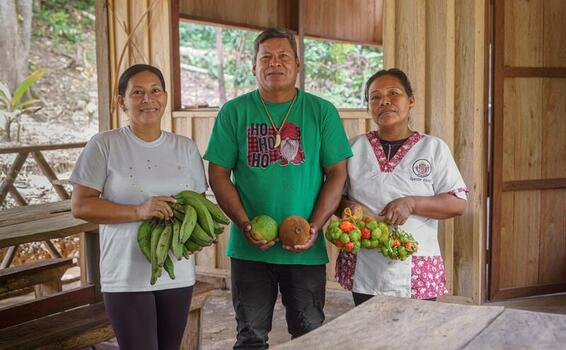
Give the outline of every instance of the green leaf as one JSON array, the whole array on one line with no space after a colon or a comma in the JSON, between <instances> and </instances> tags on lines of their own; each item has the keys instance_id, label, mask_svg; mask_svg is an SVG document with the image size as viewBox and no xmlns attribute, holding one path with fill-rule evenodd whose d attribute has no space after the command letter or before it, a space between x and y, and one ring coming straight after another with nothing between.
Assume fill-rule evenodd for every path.
<instances>
[{"instance_id":1,"label":"green leaf","mask_svg":"<svg viewBox=\"0 0 566 350\"><path fill-rule=\"evenodd\" d=\"M23 109L30 106L31 105L40 103L40 100L38 99L29 99L31 100L27 100L20 103L12 108L15 110L19 109Z\"/></svg>"},{"instance_id":2,"label":"green leaf","mask_svg":"<svg viewBox=\"0 0 566 350\"><path fill-rule=\"evenodd\" d=\"M12 96L9 89L7 85L6 85L2 82L0 82L0 98L4 101L11 101L12 97ZM5 104L9 105L9 102Z\"/></svg>"},{"instance_id":3,"label":"green leaf","mask_svg":"<svg viewBox=\"0 0 566 350\"><path fill-rule=\"evenodd\" d=\"M43 76L47 70L42 68L31 73L16 89L13 96L12 101L12 105L17 105L24 94L37 80Z\"/></svg>"}]
</instances>

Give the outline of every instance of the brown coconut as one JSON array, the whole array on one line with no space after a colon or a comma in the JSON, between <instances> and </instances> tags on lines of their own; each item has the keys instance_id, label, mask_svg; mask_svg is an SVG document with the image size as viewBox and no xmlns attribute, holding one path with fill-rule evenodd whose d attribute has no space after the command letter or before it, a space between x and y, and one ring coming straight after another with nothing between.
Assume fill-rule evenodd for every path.
<instances>
[{"instance_id":1,"label":"brown coconut","mask_svg":"<svg viewBox=\"0 0 566 350\"><path fill-rule=\"evenodd\" d=\"M279 238L283 244L289 246L302 245L307 243L310 237L310 226L308 222L302 217L298 216L290 216L283 221L279 227Z\"/></svg>"}]
</instances>

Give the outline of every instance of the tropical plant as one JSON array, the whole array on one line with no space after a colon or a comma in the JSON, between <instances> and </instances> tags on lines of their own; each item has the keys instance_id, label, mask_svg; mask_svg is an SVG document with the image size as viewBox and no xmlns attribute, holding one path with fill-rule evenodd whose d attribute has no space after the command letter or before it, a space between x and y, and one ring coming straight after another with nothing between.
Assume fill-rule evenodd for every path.
<instances>
[{"instance_id":1,"label":"tropical plant","mask_svg":"<svg viewBox=\"0 0 566 350\"><path fill-rule=\"evenodd\" d=\"M21 126L20 122L20 118L23 113L32 114L36 112L41 108L41 104L38 99L30 98L26 99L25 94L37 80L41 78L46 71L46 69L38 69L30 74L15 90L12 94L6 84L0 81L0 117L4 122L4 130L5 134L4 139L7 141L11 141L11 129L12 123L16 123L18 127L17 137L17 141L19 141L20 131Z\"/></svg>"}]
</instances>

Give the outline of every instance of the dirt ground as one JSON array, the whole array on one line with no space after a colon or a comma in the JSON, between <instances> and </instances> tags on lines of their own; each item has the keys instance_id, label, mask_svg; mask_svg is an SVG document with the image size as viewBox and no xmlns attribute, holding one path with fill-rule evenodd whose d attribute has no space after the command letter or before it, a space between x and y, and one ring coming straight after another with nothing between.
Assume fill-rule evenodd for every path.
<instances>
[{"instance_id":1,"label":"dirt ground","mask_svg":"<svg viewBox=\"0 0 566 350\"><path fill-rule=\"evenodd\" d=\"M234 316L234 311L232 306L230 290L223 290L215 289L212 293L203 309L204 313L203 318L203 327L202 350L222 350L231 349L235 341L236 333L236 322ZM325 309L326 321L327 322L341 315L354 307L350 292L327 289ZM284 308L279 297L276 304L274 313L272 330L269 336L269 344L272 346L289 341L291 338L287 331Z\"/></svg>"}]
</instances>

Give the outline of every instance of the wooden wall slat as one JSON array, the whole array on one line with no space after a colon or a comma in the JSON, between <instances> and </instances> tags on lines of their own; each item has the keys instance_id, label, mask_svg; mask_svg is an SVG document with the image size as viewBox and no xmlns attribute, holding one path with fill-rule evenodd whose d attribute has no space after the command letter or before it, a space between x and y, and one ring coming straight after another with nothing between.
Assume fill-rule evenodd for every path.
<instances>
[{"instance_id":1,"label":"wooden wall slat","mask_svg":"<svg viewBox=\"0 0 566 350\"><path fill-rule=\"evenodd\" d=\"M487 128L485 112L486 104L484 92L487 87L485 76L486 63L485 58L486 46L486 2L473 0L455 1L455 55L454 138L454 158L469 190L467 206L463 216L454 219L454 294L471 298L476 304L484 301L485 275L485 255L487 184L487 144L486 132Z\"/></svg>"},{"instance_id":2,"label":"wooden wall slat","mask_svg":"<svg viewBox=\"0 0 566 350\"><path fill-rule=\"evenodd\" d=\"M543 25L544 25L543 36L544 40L542 45L543 47L544 59L543 63L545 67L566 67L566 32L564 29L565 20L564 15L566 12L566 2L562 0L544 0L544 7L543 14L544 18Z\"/></svg>"},{"instance_id":3,"label":"wooden wall slat","mask_svg":"<svg viewBox=\"0 0 566 350\"><path fill-rule=\"evenodd\" d=\"M512 271L514 278L514 287L525 287L538 284L539 265L540 225L540 191L524 191L514 193L514 232L512 232L513 241L510 247L501 246L501 249L511 249L516 253L509 262L513 266ZM504 273L507 271L500 271Z\"/></svg>"},{"instance_id":4,"label":"wooden wall slat","mask_svg":"<svg viewBox=\"0 0 566 350\"><path fill-rule=\"evenodd\" d=\"M454 88L455 58L454 54L455 44L455 9L454 2L450 0L434 0L426 2L426 41L427 45L426 56L426 98L425 111L426 115L425 124L425 132L439 137L447 143L452 151L454 147ZM454 220L441 220L439 224L439 230L438 235L445 266L453 267L454 247ZM448 268L446 272L446 284L450 294L452 292L453 268Z\"/></svg>"},{"instance_id":5,"label":"wooden wall slat","mask_svg":"<svg viewBox=\"0 0 566 350\"><path fill-rule=\"evenodd\" d=\"M425 74L426 60L426 2L418 1L419 2L405 0L396 2L396 27L395 25L397 47L394 48L396 53L395 62L395 66L401 69L406 73L410 80L415 94L423 103L417 103L411 113L411 125L413 129L423 132L425 131L425 114L426 78Z\"/></svg>"},{"instance_id":6,"label":"wooden wall slat","mask_svg":"<svg viewBox=\"0 0 566 350\"><path fill-rule=\"evenodd\" d=\"M541 172L542 178L566 178L566 165L564 164L566 152L566 78L560 78L558 79L542 79L542 90L541 97L545 97L542 104L542 114L540 118L543 124L541 135L542 161L543 167ZM566 9L562 13L566 13ZM563 64L566 65L566 60Z\"/></svg>"},{"instance_id":7,"label":"wooden wall slat","mask_svg":"<svg viewBox=\"0 0 566 350\"><path fill-rule=\"evenodd\" d=\"M501 212L501 222L499 228L499 234L497 235L499 242L497 245L498 248L494 245L492 249L499 249L499 254L501 262L498 266L497 274L498 273L499 288L501 289L513 287L515 282L513 270L514 268L513 259L515 258L513 249L515 240L514 234L515 230L515 219L514 215L515 197L512 193L503 193L502 195L500 208Z\"/></svg>"},{"instance_id":8,"label":"wooden wall slat","mask_svg":"<svg viewBox=\"0 0 566 350\"><path fill-rule=\"evenodd\" d=\"M126 40L132 26L129 21L128 1L113 1L114 10L111 14L114 18L112 19L114 23L114 31L115 41L114 39L116 57L115 62L115 67L112 84L114 88L112 92L114 94L113 98L114 100L118 93L117 77L130 65L130 53L129 46L126 46ZM127 116L120 109L117 103L115 103L115 121L117 124L112 123L113 128L117 127L121 127L128 124ZM119 60L123 54L123 58L121 62ZM118 64L122 64L119 67Z\"/></svg>"},{"instance_id":9,"label":"wooden wall slat","mask_svg":"<svg viewBox=\"0 0 566 350\"><path fill-rule=\"evenodd\" d=\"M543 65L543 49L542 45L543 41L543 4L545 0L513 0L504 2L504 29L505 35L504 52L504 64L507 66L528 66L537 67Z\"/></svg>"},{"instance_id":10,"label":"wooden wall slat","mask_svg":"<svg viewBox=\"0 0 566 350\"><path fill-rule=\"evenodd\" d=\"M566 232L565 218L566 208L566 189L561 190L547 191L541 191L541 207L540 214L541 216L538 230L541 232L541 236L539 249L540 263L540 268L538 272L538 282L542 284L563 282L566 276L566 241L564 238L564 232Z\"/></svg>"},{"instance_id":11,"label":"wooden wall slat","mask_svg":"<svg viewBox=\"0 0 566 350\"><path fill-rule=\"evenodd\" d=\"M150 52L149 45L150 36L149 29L149 18L146 16L143 20L143 22L138 29L134 32L131 45L129 45L129 61L130 65L140 63L148 64ZM138 1L135 5L129 6L129 12L128 17L131 30L149 7L148 0Z\"/></svg>"},{"instance_id":12,"label":"wooden wall slat","mask_svg":"<svg viewBox=\"0 0 566 350\"><path fill-rule=\"evenodd\" d=\"M149 28L148 28L150 40L150 61L149 63L159 68L162 72L165 79L166 90L168 91L167 104L164 114L166 116L171 116L172 96L172 81L171 74L173 70L171 66L172 56L172 44L170 40L171 16L171 6L170 1L161 0L155 7L151 13L149 19ZM161 124L162 129L170 131L172 128L172 122L171 118L163 117Z\"/></svg>"}]
</instances>

